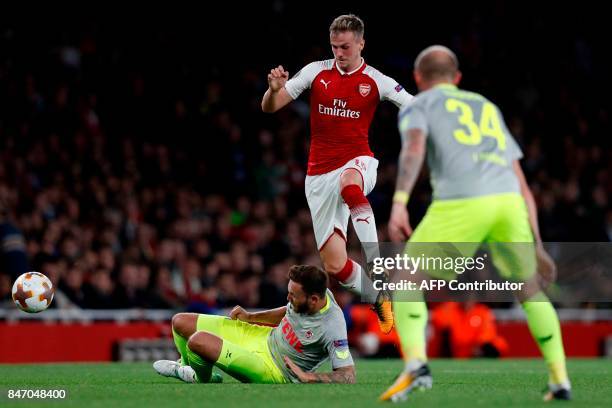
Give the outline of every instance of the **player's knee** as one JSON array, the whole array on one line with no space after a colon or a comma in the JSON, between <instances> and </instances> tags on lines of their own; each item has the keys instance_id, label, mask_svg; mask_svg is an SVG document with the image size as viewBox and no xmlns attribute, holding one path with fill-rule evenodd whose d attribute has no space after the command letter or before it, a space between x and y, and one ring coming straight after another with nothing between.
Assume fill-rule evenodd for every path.
<instances>
[{"instance_id":1,"label":"player's knee","mask_svg":"<svg viewBox=\"0 0 612 408\"><path fill-rule=\"evenodd\" d=\"M326 272L331 275L334 275L340 272L344 267L346 263L346 259L343 259L339 257L336 258L326 259L323 260L323 266Z\"/></svg>"},{"instance_id":2,"label":"player's knee","mask_svg":"<svg viewBox=\"0 0 612 408\"><path fill-rule=\"evenodd\" d=\"M190 336L187 343L187 347L193 352L194 352L203 358L208 361L214 362L218 359L220 351L219 345L214 343L218 343L217 338L213 335L204 331L200 331L195 333Z\"/></svg>"},{"instance_id":3,"label":"player's knee","mask_svg":"<svg viewBox=\"0 0 612 408\"><path fill-rule=\"evenodd\" d=\"M350 185L355 185L362 189L363 189L362 175L357 170L353 169L348 169L341 174L340 179L340 188L342 189Z\"/></svg>"},{"instance_id":4,"label":"player's knee","mask_svg":"<svg viewBox=\"0 0 612 408\"><path fill-rule=\"evenodd\" d=\"M175 332L179 334L184 337L188 337L192 335L196 330L197 314L194 319L194 314L190 313L178 313L173 316L172 321L172 326Z\"/></svg>"}]
</instances>

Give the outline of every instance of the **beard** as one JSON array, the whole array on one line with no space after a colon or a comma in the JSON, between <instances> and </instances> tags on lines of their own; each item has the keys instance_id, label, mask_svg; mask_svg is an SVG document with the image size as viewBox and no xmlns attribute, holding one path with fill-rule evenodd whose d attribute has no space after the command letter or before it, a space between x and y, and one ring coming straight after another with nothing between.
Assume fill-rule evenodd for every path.
<instances>
[{"instance_id":1,"label":"beard","mask_svg":"<svg viewBox=\"0 0 612 408\"><path fill-rule=\"evenodd\" d=\"M292 304L294 311L297 313L303 314L308 312L309 311L307 302L303 302L305 303L297 304Z\"/></svg>"}]
</instances>

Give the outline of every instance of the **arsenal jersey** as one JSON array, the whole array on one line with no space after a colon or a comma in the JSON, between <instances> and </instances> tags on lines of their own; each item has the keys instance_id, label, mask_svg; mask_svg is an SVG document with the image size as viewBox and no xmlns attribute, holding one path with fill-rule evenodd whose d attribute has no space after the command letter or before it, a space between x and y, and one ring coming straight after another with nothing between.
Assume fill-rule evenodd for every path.
<instances>
[{"instance_id":1,"label":"arsenal jersey","mask_svg":"<svg viewBox=\"0 0 612 408\"><path fill-rule=\"evenodd\" d=\"M378 103L382 100L389 100L399 107L405 106L412 98L396 81L370 66L363 61L359 67L351 72L344 72L336 64L334 59L314 62L307 65L285 84L285 89L294 100L307 88L311 89L310 107L311 141L307 174L312 175L324 174L340 167L353 158L360 156L373 156L368 143L368 132Z\"/></svg>"}]
</instances>

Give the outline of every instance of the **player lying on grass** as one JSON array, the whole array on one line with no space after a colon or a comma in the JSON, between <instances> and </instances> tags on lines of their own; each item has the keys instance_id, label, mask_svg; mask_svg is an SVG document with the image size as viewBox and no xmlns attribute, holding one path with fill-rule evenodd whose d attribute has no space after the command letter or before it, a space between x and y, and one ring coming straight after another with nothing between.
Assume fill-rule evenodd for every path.
<instances>
[{"instance_id":1,"label":"player lying on grass","mask_svg":"<svg viewBox=\"0 0 612 408\"><path fill-rule=\"evenodd\" d=\"M292 267L289 272L288 305L279 308L258 312L248 312L239 306L234 307L229 317L188 313L177 313L172 320L172 327L175 344L181 356L180 361L160 360L155 362L153 367L160 375L177 378L190 383L221 382L222 377L213 371L213 365L242 382L255 383L355 383L355 368L348 346L346 327L343 313L327 286L328 278L326 273L315 266L302 265ZM318 373L314 372L328 357L332 362L333 373Z\"/></svg>"}]
</instances>

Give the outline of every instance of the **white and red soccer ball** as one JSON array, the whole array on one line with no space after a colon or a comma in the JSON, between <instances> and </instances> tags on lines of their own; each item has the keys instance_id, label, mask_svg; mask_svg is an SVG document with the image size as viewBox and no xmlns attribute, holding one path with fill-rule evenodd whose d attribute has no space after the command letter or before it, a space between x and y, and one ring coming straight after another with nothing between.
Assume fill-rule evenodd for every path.
<instances>
[{"instance_id":1,"label":"white and red soccer ball","mask_svg":"<svg viewBox=\"0 0 612 408\"><path fill-rule=\"evenodd\" d=\"M29 272L23 274L17 278L12 288L12 298L18 308L29 313L37 313L47 309L53 300L54 292L54 287L48 277L38 272Z\"/></svg>"}]
</instances>

